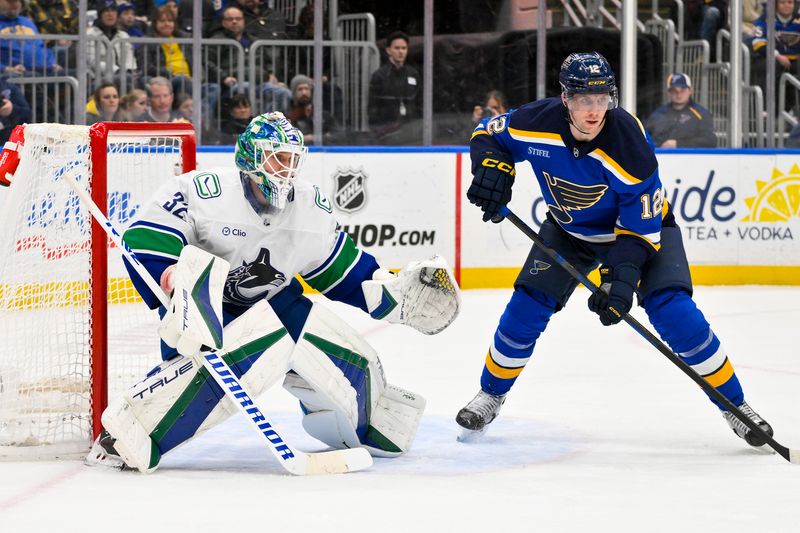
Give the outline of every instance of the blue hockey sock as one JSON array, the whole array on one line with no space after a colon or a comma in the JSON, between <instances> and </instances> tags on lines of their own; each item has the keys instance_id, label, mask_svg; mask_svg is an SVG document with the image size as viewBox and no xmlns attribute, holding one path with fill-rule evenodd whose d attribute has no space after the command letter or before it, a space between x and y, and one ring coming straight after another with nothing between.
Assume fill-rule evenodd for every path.
<instances>
[{"instance_id":1,"label":"blue hockey sock","mask_svg":"<svg viewBox=\"0 0 800 533\"><path fill-rule=\"evenodd\" d=\"M674 289L665 289L648 296L644 301L644 307L651 322L660 336L672 349L687 364L736 406L740 405L744 400L743 391L730 361L719 340L689 294L682 290ZM723 408L714 399L710 398L718 407Z\"/></svg>"},{"instance_id":2,"label":"blue hockey sock","mask_svg":"<svg viewBox=\"0 0 800 533\"><path fill-rule=\"evenodd\" d=\"M481 389L493 395L501 395L508 392L530 358L536 341L556 309L556 300L538 291L527 291L522 288L516 288L501 318L486 358L481 380Z\"/></svg>"}]
</instances>

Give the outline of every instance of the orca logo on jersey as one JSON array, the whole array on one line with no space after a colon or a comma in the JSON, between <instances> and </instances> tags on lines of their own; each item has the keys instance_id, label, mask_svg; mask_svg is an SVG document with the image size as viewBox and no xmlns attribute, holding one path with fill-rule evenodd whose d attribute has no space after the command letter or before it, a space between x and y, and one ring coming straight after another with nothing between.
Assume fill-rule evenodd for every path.
<instances>
[{"instance_id":1,"label":"orca logo on jersey","mask_svg":"<svg viewBox=\"0 0 800 533\"><path fill-rule=\"evenodd\" d=\"M351 213L360 210L365 206L367 197L366 188L366 181L368 177L362 168L355 169L349 168L337 168L337 172L333 177L335 189L333 196L335 206L339 210L347 213Z\"/></svg>"},{"instance_id":2,"label":"orca logo on jersey","mask_svg":"<svg viewBox=\"0 0 800 533\"><path fill-rule=\"evenodd\" d=\"M569 224L574 219L567 211L577 211L591 207L600 200L608 187L607 185L600 184L587 186L579 185L551 175L546 172L542 172L548 186L549 191L556 205L547 204L550 211L561 224Z\"/></svg>"},{"instance_id":3,"label":"orca logo on jersey","mask_svg":"<svg viewBox=\"0 0 800 533\"><path fill-rule=\"evenodd\" d=\"M269 292L286 282L286 276L270 264L270 251L266 248L261 248L257 258L251 263L242 262L242 266L230 271L227 278L224 289L224 295L227 300L242 305L250 305L267 296Z\"/></svg>"}]
</instances>

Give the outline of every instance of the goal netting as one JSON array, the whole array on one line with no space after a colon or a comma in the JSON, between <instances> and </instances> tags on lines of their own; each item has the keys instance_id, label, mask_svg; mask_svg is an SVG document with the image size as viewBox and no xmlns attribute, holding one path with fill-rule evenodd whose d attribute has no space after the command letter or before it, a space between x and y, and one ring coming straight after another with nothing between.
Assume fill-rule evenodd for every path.
<instances>
[{"instance_id":1,"label":"goal netting","mask_svg":"<svg viewBox=\"0 0 800 533\"><path fill-rule=\"evenodd\" d=\"M132 285L117 250L63 177L69 172L90 194L121 234L149 196L167 178L195 168L194 130L187 124L160 124L101 123L90 127L49 124L26 125L21 161L10 188L0 191L0 264L0 458L33 458L70 457L85 454L100 427L99 418L109 395L115 396L141 379L160 361L156 311L147 310Z\"/></svg>"}]
</instances>

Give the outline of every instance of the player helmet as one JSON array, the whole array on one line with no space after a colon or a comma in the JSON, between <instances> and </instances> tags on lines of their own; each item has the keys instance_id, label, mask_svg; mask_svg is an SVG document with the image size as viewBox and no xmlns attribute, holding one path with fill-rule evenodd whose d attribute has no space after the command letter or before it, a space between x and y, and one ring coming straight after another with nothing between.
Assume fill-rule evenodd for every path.
<instances>
[{"instance_id":1,"label":"player helmet","mask_svg":"<svg viewBox=\"0 0 800 533\"><path fill-rule=\"evenodd\" d=\"M599 94L606 93L610 94L609 109L615 108L618 102L616 82L614 73L605 57L597 52L571 53L562 64L559 76L559 80L562 91L567 99L577 94Z\"/></svg>"},{"instance_id":2,"label":"player helmet","mask_svg":"<svg viewBox=\"0 0 800 533\"><path fill-rule=\"evenodd\" d=\"M270 204L279 210L284 208L293 189L293 180L302 166L307 152L302 133L297 129L279 111L256 116L238 138L235 149L235 161L237 168L254 182Z\"/></svg>"}]
</instances>

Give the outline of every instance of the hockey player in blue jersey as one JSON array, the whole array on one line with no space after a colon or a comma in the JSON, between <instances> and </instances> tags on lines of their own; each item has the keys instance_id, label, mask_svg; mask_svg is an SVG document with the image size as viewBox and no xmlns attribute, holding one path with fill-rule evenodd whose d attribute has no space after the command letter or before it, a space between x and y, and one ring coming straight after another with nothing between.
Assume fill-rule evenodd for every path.
<instances>
[{"instance_id":1,"label":"hockey player in blue jersey","mask_svg":"<svg viewBox=\"0 0 800 533\"><path fill-rule=\"evenodd\" d=\"M615 76L604 56L596 52L571 54L562 65L559 78L562 95L530 103L510 112L481 122L472 133L470 145L473 180L466 197L483 210L483 220L499 222L498 210L510 200L516 163L526 161L532 166L549 211L538 233L547 244L585 275L601 264L601 290L591 295L588 304L604 325L617 324L632 307L635 292L658 333L681 358L768 434L773 430L745 401L742 388L723 347L692 298L692 283L681 236L660 181L652 143L638 119L618 107ZM532 266L553 261L534 245L514 284L514 292L502 315L486 357L478 394L456 416L457 423L468 431L481 432L497 417L506 395L532 355L537 340L546 327L551 316L564 306L578 283L566 270L555 265L545 270ZM732 430L752 446L762 446L765 441L727 411L721 411Z\"/></svg>"}]
</instances>

